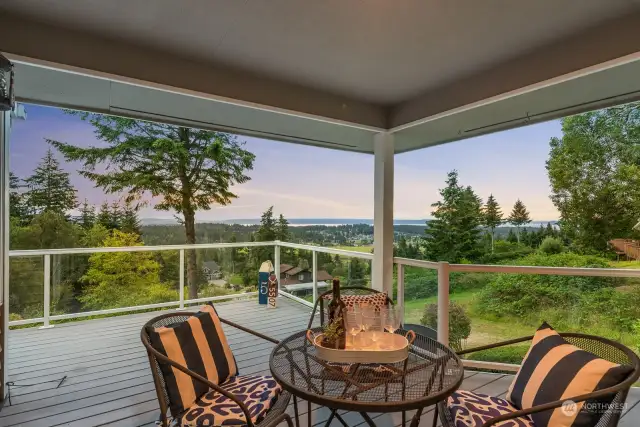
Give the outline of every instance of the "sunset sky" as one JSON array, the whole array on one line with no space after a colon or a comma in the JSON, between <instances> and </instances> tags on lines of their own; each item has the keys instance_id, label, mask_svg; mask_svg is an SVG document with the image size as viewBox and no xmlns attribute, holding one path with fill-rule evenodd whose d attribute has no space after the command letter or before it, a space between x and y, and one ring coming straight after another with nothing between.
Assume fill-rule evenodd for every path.
<instances>
[{"instance_id":1,"label":"sunset sky","mask_svg":"<svg viewBox=\"0 0 640 427\"><path fill-rule=\"evenodd\" d=\"M394 217L400 219L418 219L430 217L430 205L439 199L438 189L442 187L448 171L458 169L462 185L471 185L484 200L492 192L506 213L519 197L530 210L532 219L537 221L557 219L558 213L549 199L549 183L545 168L551 136L561 136L560 121L554 121L397 155L395 159L395 194ZM198 212L197 219L210 221L243 218L258 218L265 209L274 204L275 211L289 218L373 218L373 156L245 137L240 138L246 142L246 148L256 155L254 170L248 172L252 181L234 188L239 197L228 207L212 206L211 211ZM29 175L47 150L46 138L87 146L97 144L90 125L55 108L26 105L28 120L15 122L11 137L11 170L22 179ZM93 183L76 174L80 164L68 163L58 154L62 166L71 173L71 181L78 191L78 199L98 205L103 201L118 199L115 195L106 196L101 189L94 188ZM149 206L141 211L142 218L171 218L171 213L158 211Z\"/></svg>"}]
</instances>

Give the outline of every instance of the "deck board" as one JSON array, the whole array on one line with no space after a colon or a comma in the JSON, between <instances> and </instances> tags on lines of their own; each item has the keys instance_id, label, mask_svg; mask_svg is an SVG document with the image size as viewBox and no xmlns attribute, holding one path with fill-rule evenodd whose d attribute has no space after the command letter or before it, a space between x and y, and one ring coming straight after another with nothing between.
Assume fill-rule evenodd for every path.
<instances>
[{"instance_id":1,"label":"deck board","mask_svg":"<svg viewBox=\"0 0 640 427\"><path fill-rule=\"evenodd\" d=\"M131 427L154 426L159 414L158 405L146 354L139 337L141 326L160 312L153 312L60 324L51 329L22 329L10 331L8 361L9 382L34 385L12 389L12 406L6 405L0 412L0 426L46 427L62 425L87 427L98 426ZM216 304L221 316L279 339L305 328L308 323L310 308L281 297L277 310L266 310L253 299ZM268 359L274 344L259 339L244 332L225 326L228 340L243 374L269 374ZM506 375L467 371L462 388L499 396L505 394L513 377ZM629 405L620 425L624 427L637 426L640 422L640 390L634 390L629 397ZM401 414L370 414L378 426L393 427L401 425ZM330 413L329 409L312 405L312 426L324 425ZM350 426L365 426L360 414L342 412L342 416ZM419 426L431 426L434 412L431 406L425 409ZM307 403L300 400L300 427L307 427ZM66 374L67 378L59 389L56 382L40 382L60 380ZM287 411L293 416L293 408L291 404ZM335 420L331 425L342 425ZM408 413L409 420L413 413Z\"/></svg>"}]
</instances>

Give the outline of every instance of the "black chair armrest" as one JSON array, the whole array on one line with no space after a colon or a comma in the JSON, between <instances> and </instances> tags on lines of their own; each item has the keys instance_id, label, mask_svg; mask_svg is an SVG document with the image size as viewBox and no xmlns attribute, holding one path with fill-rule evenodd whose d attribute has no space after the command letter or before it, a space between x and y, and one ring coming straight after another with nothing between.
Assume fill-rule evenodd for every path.
<instances>
[{"instance_id":1,"label":"black chair armrest","mask_svg":"<svg viewBox=\"0 0 640 427\"><path fill-rule=\"evenodd\" d=\"M534 336L526 336L528 337L523 337L505 341L487 345L475 347L470 349L466 349L462 351L457 352L458 355L461 355L480 351L497 348L509 345L515 344L532 340Z\"/></svg>"},{"instance_id":2,"label":"black chair armrest","mask_svg":"<svg viewBox=\"0 0 640 427\"><path fill-rule=\"evenodd\" d=\"M220 319L221 322L228 325L241 330L248 333L265 340L271 342L275 344L279 344L281 342L280 341L268 336L240 325L234 322L221 318Z\"/></svg>"}]
</instances>

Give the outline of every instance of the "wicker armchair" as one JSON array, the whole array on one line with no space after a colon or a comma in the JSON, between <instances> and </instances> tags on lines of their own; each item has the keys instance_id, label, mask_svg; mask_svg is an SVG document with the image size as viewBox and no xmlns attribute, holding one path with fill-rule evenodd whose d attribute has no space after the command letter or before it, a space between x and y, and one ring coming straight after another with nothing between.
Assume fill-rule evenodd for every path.
<instances>
[{"instance_id":1,"label":"wicker armchair","mask_svg":"<svg viewBox=\"0 0 640 427\"><path fill-rule=\"evenodd\" d=\"M324 325L326 312L325 305L325 297L332 294L332 290L328 290L319 295L315 302L310 318L307 329L311 329L313 325L315 316L319 308L320 321L320 325ZM342 296L357 295L372 295L381 293L380 291L365 287L348 286L346 287L341 287L340 292ZM395 303L387 296L387 304L392 305Z\"/></svg>"},{"instance_id":2,"label":"wicker armchair","mask_svg":"<svg viewBox=\"0 0 640 427\"><path fill-rule=\"evenodd\" d=\"M147 351L159 403L161 415L161 422L164 427L168 427L174 420L170 420L167 414L170 403L170 399L160 367L161 364L167 364L183 372L196 380L206 384L209 388L234 401L242 410L247 421L246 426L251 427L273 427L284 421L290 427L294 427L291 418L285 411L290 401L290 394L284 391L278 396L277 400L260 422L256 424L252 422L248 409L244 403L223 388L161 354L151 346L148 333L148 328L156 328L184 321L195 314L191 312L181 312L161 315L152 319L143 326L141 333L141 340ZM268 341L277 344L279 341L227 320L220 318L221 322Z\"/></svg>"},{"instance_id":3,"label":"wicker armchair","mask_svg":"<svg viewBox=\"0 0 640 427\"><path fill-rule=\"evenodd\" d=\"M563 338L575 346L592 353L601 358L614 363L632 366L633 370L625 380L614 386L587 394L566 399L555 401L496 417L484 423L483 427L492 426L500 422L561 407L566 400L571 400L577 403L584 401L603 398L614 397L609 409L602 416L595 427L617 427L621 414L621 408L626 399L629 389L640 378L640 358L631 350L622 344L600 337L576 333L559 333ZM459 352L460 356L471 353L529 341L533 340L533 336L529 336L498 343L469 349ZM443 427L456 427L445 402L439 402L436 409L439 414Z\"/></svg>"}]
</instances>

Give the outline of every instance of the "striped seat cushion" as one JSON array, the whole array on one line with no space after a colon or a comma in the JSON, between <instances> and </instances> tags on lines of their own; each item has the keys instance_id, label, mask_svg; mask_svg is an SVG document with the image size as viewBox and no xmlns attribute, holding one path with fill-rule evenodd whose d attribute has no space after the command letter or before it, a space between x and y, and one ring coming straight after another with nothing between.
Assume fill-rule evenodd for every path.
<instances>
[{"instance_id":1,"label":"striped seat cushion","mask_svg":"<svg viewBox=\"0 0 640 427\"><path fill-rule=\"evenodd\" d=\"M149 335L151 345L158 351L173 361L183 366L216 384L220 384L238 373L236 362L223 331L220 320L213 306L207 304L197 313L185 321L147 331ZM167 364L160 363L160 367L165 381L172 416L177 417L190 407L203 395L209 391L209 387L204 383Z\"/></svg>"},{"instance_id":2,"label":"striped seat cushion","mask_svg":"<svg viewBox=\"0 0 640 427\"><path fill-rule=\"evenodd\" d=\"M512 382L506 397L516 408L526 409L546 403L560 400L562 401L620 384L633 371L630 366L616 364L600 358L567 342L546 322L536 332L531 346L519 371ZM580 402L575 406L558 408L554 410L531 414L536 427L588 427L596 425L603 412L584 408L584 402ZM606 404L613 400L613 395L609 398L597 402Z\"/></svg>"}]
</instances>

